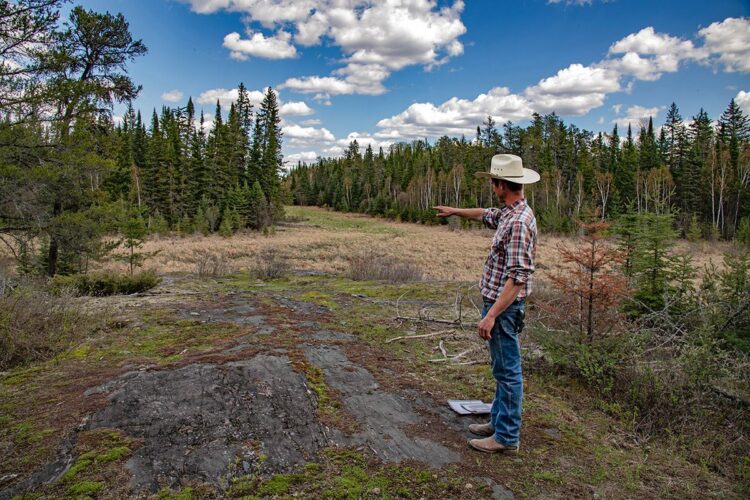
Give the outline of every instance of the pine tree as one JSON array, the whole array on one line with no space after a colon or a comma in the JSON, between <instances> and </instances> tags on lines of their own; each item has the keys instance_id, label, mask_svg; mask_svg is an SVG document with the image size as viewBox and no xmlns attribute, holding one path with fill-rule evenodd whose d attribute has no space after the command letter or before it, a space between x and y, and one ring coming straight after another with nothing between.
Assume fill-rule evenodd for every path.
<instances>
[{"instance_id":1,"label":"pine tree","mask_svg":"<svg viewBox=\"0 0 750 500\"><path fill-rule=\"evenodd\" d=\"M135 118L135 113L132 103L128 103L128 107L126 112L123 117L122 125L116 129L116 136L118 140L118 149L115 169L105 179L103 185L113 199L123 199L127 200L131 191L131 173L133 166L133 149Z\"/></svg>"},{"instance_id":2,"label":"pine tree","mask_svg":"<svg viewBox=\"0 0 750 500\"><path fill-rule=\"evenodd\" d=\"M64 212L82 213L91 205L91 201L79 199L78 194L88 188L91 178L81 171L78 159L85 153L79 149L85 144L84 137L92 138L96 133L84 133L103 110L110 110L113 102L128 102L136 98L141 89L127 75L126 64L148 51L142 41L133 39L123 14L97 13L76 5L70 12L69 21L63 29L50 34L51 43L40 50L31 52L29 56L32 61L28 67L44 68L43 101L35 103L36 110L46 105L55 112L49 132L58 143L59 156L56 174L62 182L50 183L45 195L53 219L62 216ZM49 231L48 274L53 277L57 272L61 240L55 231ZM34 43L19 42L8 45L10 49L24 50ZM7 12L2 26L13 26L14 14ZM9 83L4 77L0 83L3 89ZM33 84L27 87L32 93L38 86ZM1 95L0 102L6 101L6 95ZM13 36L19 36L18 30L14 30ZM54 1L46 5L54 7ZM11 54L4 49L4 55Z\"/></svg>"}]
</instances>

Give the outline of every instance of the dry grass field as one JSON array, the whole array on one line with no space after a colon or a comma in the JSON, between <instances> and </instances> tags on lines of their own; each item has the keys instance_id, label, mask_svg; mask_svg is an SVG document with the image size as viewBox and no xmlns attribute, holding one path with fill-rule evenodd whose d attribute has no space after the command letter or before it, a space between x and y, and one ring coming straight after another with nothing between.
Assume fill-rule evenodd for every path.
<instances>
[{"instance_id":1,"label":"dry grass field","mask_svg":"<svg viewBox=\"0 0 750 500\"><path fill-rule=\"evenodd\" d=\"M220 257L228 268L227 272L248 270L254 267L262 250L271 249L286 258L292 269L333 273L346 273L349 269L349 257L371 253L390 257L418 266L426 280L445 281L470 281L478 279L492 232L485 229L460 229L459 225L435 226L395 222L359 214L338 213L315 207L287 207L287 214L293 222L283 224L268 236L253 232L237 234L231 238L224 238L217 234L209 236L195 235L187 237L153 237L144 245L142 252L159 252L147 261L146 267L153 269L159 274L178 272L193 272L210 256ZM691 243L680 240L676 250L691 254L698 269L711 262L720 267L723 253L730 247L728 243ZM572 243L570 238L541 234L537 251L538 277L543 279L546 272L554 268L559 259L558 245ZM101 265L106 269L126 270L125 263L107 262Z\"/></svg>"}]
</instances>

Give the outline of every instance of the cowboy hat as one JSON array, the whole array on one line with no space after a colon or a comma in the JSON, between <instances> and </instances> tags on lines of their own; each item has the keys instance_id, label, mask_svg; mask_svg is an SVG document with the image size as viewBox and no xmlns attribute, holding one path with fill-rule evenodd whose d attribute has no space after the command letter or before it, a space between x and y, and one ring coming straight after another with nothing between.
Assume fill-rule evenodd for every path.
<instances>
[{"instance_id":1,"label":"cowboy hat","mask_svg":"<svg viewBox=\"0 0 750 500\"><path fill-rule=\"evenodd\" d=\"M509 154L499 154L493 156L491 162L490 172L475 172L476 177L484 178L501 179L520 184L530 184L539 181L540 176L536 171L529 169L523 167L521 158L515 155Z\"/></svg>"}]
</instances>

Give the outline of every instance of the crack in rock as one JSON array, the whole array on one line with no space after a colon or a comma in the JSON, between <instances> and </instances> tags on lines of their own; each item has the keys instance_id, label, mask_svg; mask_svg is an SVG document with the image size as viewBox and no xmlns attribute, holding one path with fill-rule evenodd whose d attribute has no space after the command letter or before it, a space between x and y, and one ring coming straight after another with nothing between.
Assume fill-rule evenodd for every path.
<instances>
[{"instance_id":1,"label":"crack in rock","mask_svg":"<svg viewBox=\"0 0 750 500\"><path fill-rule=\"evenodd\" d=\"M340 435L336 437L340 444L345 446L366 444L382 460L388 462L400 462L404 460L417 460L435 468L460 461L460 455L438 443L421 437L411 437L406 435L404 428L421 420L408 401L393 394L380 390L379 385L369 371L352 363L340 348L333 346L304 346L304 352L307 359L323 371L326 383L341 394L346 411L356 418L364 430L351 436Z\"/></svg>"}]
</instances>

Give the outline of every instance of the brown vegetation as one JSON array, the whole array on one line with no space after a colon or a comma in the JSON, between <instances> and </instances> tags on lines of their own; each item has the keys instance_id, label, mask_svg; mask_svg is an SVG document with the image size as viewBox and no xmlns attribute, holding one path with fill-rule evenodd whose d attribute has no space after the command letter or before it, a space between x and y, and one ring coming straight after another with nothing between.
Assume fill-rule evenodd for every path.
<instances>
[{"instance_id":1,"label":"brown vegetation","mask_svg":"<svg viewBox=\"0 0 750 500\"><path fill-rule=\"evenodd\" d=\"M269 248L287 255L289 269L345 274L350 273L352 257L369 253L380 256L391 256L420 268L426 280L474 281L478 279L492 233L485 229L458 229L448 226L427 226L418 224L394 222L358 214L333 213L316 207L292 207L288 209L291 217L307 219L301 222L288 223L276 228L275 234L266 237L256 232L239 233L230 238L224 238L218 235L178 237L153 237L144 244L143 251L147 253L158 252L156 256L147 260L145 267L154 269L158 274L178 272L194 272L207 255L221 256L236 271L253 271L263 248ZM537 250L538 276L543 277L561 261L558 246L570 238L541 234ZM721 265L721 255L730 246L724 243L696 244L685 242L679 245L695 256L694 265L699 269L709 261ZM125 264L107 261L102 267L126 271Z\"/></svg>"}]
</instances>

